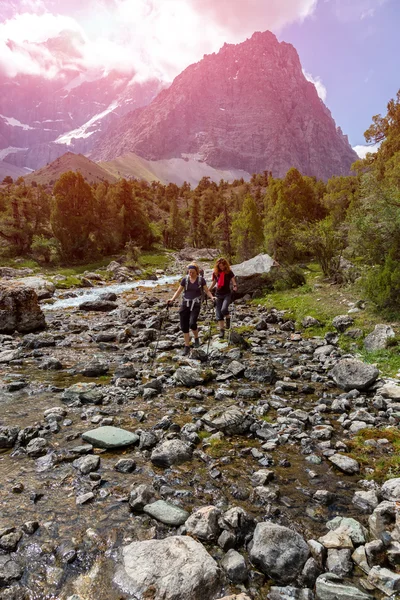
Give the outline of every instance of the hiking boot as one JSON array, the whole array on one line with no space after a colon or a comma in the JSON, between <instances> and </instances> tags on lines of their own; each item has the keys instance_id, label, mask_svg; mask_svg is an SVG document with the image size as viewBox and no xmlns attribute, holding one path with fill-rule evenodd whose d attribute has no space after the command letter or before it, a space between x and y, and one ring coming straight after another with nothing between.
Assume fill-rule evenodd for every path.
<instances>
[{"instance_id":1,"label":"hiking boot","mask_svg":"<svg viewBox=\"0 0 400 600\"><path fill-rule=\"evenodd\" d=\"M226 328L226 329L230 329L231 324L231 320L230 316L226 316L225 320Z\"/></svg>"},{"instance_id":2,"label":"hiking boot","mask_svg":"<svg viewBox=\"0 0 400 600\"><path fill-rule=\"evenodd\" d=\"M221 329L219 334L219 338L222 339L226 338L225 337L225 329Z\"/></svg>"},{"instance_id":3,"label":"hiking boot","mask_svg":"<svg viewBox=\"0 0 400 600\"><path fill-rule=\"evenodd\" d=\"M195 338L194 341L194 347L198 347L197 348L201 345L200 344L199 338Z\"/></svg>"},{"instance_id":4,"label":"hiking boot","mask_svg":"<svg viewBox=\"0 0 400 600\"><path fill-rule=\"evenodd\" d=\"M183 356L189 356L190 352L190 346L185 346L183 352Z\"/></svg>"}]
</instances>

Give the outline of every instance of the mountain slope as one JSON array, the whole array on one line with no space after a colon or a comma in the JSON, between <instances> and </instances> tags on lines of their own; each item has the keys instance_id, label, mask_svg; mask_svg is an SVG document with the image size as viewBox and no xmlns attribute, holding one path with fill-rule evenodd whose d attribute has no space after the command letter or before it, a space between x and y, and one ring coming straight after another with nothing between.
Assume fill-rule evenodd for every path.
<instances>
[{"instance_id":1,"label":"mountain slope","mask_svg":"<svg viewBox=\"0 0 400 600\"><path fill-rule=\"evenodd\" d=\"M250 174L244 171L238 170L217 170L205 163L193 160L176 158L157 161L149 161L132 153L129 153L108 162L100 162L99 165L117 177L144 179L150 183L153 181L159 181L164 184L173 183L181 186L185 181L195 187L203 177L208 177L213 181L217 183L222 179L229 182L242 178L246 181L250 181Z\"/></svg>"},{"instance_id":2,"label":"mountain slope","mask_svg":"<svg viewBox=\"0 0 400 600\"><path fill-rule=\"evenodd\" d=\"M45 185L52 184L64 173L69 171L80 172L86 181L90 183L97 183L102 181L115 182L117 178L97 164L93 162L86 157L80 154L76 154L68 152L54 161L50 164L30 174L24 178L27 183L35 181L39 184Z\"/></svg>"},{"instance_id":3,"label":"mountain slope","mask_svg":"<svg viewBox=\"0 0 400 600\"><path fill-rule=\"evenodd\" d=\"M206 56L199 62L189 67L175 79L171 87L160 92L151 104L122 118L115 128L111 127L96 143L91 156L96 160L110 160L128 152L133 152L149 160L187 157L203 161L217 169L242 169L250 173L268 170L275 176L284 176L290 167L295 166L304 174L326 179L333 175L348 174L351 165L357 158L347 139L336 125L330 113L318 96L314 85L305 79L297 52L290 44L280 43L271 32L253 34L251 39L237 45L225 44L218 54Z\"/></svg>"}]
</instances>

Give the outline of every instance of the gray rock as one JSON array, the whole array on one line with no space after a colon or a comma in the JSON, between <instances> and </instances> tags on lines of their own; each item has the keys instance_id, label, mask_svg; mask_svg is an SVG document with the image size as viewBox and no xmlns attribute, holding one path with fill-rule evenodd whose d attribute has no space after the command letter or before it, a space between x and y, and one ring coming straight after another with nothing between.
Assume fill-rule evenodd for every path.
<instances>
[{"instance_id":1,"label":"gray rock","mask_svg":"<svg viewBox=\"0 0 400 600\"><path fill-rule=\"evenodd\" d=\"M227 368L229 372L233 374L234 376L239 377L243 375L246 369L246 366L239 362L240 361L233 360L228 366Z\"/></svg>"},{"instance_id":2,"label":"gray rock","mask_svg":"<svg viewBox=\"0 0 400 600\"><path fill-rule=\"evenodd\" d=\"M385 500L395 502L400 501L400 478L395 478L387 480L382 486L381 491L382 496Z\"/></svg>"},{"instance_id":3,"label":"gray rock","mask_svg":"<svg viewBox=\"0 0 400 600\"><path fill-rule=\"evenodd\" d=\"M355 359L341 359L334 367L329 374L337 385L346 391L349 391L354 389L361 390L366 390L375 382L379 375L379 371L376 366L367 364Z\"/></svg>"},{"instance_id":4,"label":"gray rock","mask_svg":"<svg viewBox=\"0 0 400 600\"><path fill-rule=\"evenodd\" d=\"M39 305L36 292L31 288L19 282L0 282L0 333L12 333L16 331L22 333L26 333L44 329L46 326L45 317Z\"/></svg>"},{"instance_id":5,"label":"gray rock","mask_svg":"<svg viewBox=\"0 0 400 600\"><path fill-rule=\"evenodd\" d=\"M108 372L108 365L102 362L97 359L93 359L81 367L76 371L86 377L98 377L104 375Z\"/></svg>"},{"instance_id":6,"label":"gray rock","mask_svg":"<svg viewBox=\"0 0 400 600\"><path fill-rule=\"evenodd\" d=\"M111 426L103 426L96 429L86 432L82 434L82 439L95 447L107 449L116 448L124 448L136 444L139 440L139 436L129 431Z\"/></svg>"},{"instance_id":7,"label":"gray rock","mask_svg":"<svg viewBox=\"0 0 400 600\"><path fill-rule=\"evenodd\" d=\"M350 575L353 569L353 563L351 559L352 554L352 550L348 549L335 549L333 548L328 550L326 565L326 569L330 572L335 574L341 577L345 577Z\"/></svg>"},{"instance_id":8,"label":"gray rock","mask_svg":"<svg viewBox=\"0 0 400 600\"><path fill-rule=\"evenodd\" d=\"M83 302L79 306L79 310L86 311L104 312L108 312L114 310L118 308L118 304L113 302L99 299L96 300Z\"/></svg>"},{"instance_id":9,"label":"gray rock","mask_svg":"<svg viewBox=\"0 0 400 600\"><path fill-rule=\"evenodd\" d=\"M370 516L368 520L369 529L372 537L377 539L381 539L384 535L384 532L393 524L395 520L396 510L397 510L395 501L383 501L378 506Z\"/></svg>"},{"instance_id":10,"label":"gray rock","mask_svg":"<svg viewBox=\"0 0 400 600\"><path fill-rule=\"evenodd\" d=\"M350 474L358 473L360 469L359 463L355 460L351 458L338 453L337 453L327 459L334 464L338 468L345 473Z\"/></svg>"},{"instance_id":11,"label":"gray rock","mask_svg":"<svg viewBox=\"0 0 400 600\"><path fill-rule=\"evenodd\" d=\"M218 538L220 531L218 521L221 515L220 510L213 506L202 507L190 516L186 523L186 530L188 534L202 541L209 542L214 541Z\"/></svg>"},{"instance_id":12,"label":"gray rock","mask_svg":"<svg viewBox=\"0 0 400 600\"><path fill-rule=\"evenodd\" d=\"M5 586L9 584L13 581L21 578L24 570L21 564L16 560L12 558L8 555L0 555L0 584Z\"/></svg>"},{"instance_id":13,"label":"gray rock","mask_svg":"<svg viewBox=\"0 0 400 600\"><path fill-rule=\"evenodd\" d=\"M165 468L175 464L181 464L192 459L192 450L190 446L178 439L171 439L173 440L168 440L162 443L153 450L151 456L151 461L157 466Z\"/></svg>"},{"instance_id":14,"label":"gray rock","mask_svg":"<svg viewBox=\"0 0 400 600\"><path fill-rule=\"evenodd\" d=\"M267 596L267 600L314 600L314 595L311 589L304 589L296 588L292 586L281 587L277 586L271 586L269 592Z\"/></svg>"},{"instance_id":15,"label":"gray rock","mask_svg":"<svg viewBox=\"0 0 400 600\"><path fill-rule=\"evenodd\" d=\"M250 415L235 405L230 406L223 406L212 409L201 417L202 422L211 427L228 435L239 435L248 432L251 426L254 422L254 417Z\"/></svg>"},{"instance_id":16,"label":"gray rock","mask_svg":"<svg viewBox=\"0 0 400 600\"><path fill-rule=\"evenodd\" d=\"M95 383L91 382L89 383L78 383L73 385L66 389L62 396L62 401L67 404L71 404L78 401L84 404L101 404L103 399L104 395L103 391Z\"/></svg>"},{"instance_id":17,"label":"gray rock","mask_svg":"<svg viewBox=\"0 0 400 600\"><path fill-rule=\"evenodd\" d=\"M319 320L311 316L307 316L302 319L302 325L304 328L317 327L321 326L321 324Z\"/></svg>"},{"instance_id":18,"label":"gray rock","mask_svg":"<svg viewBox=\"0 0 400 600\"><path fill-rule=\"evenodd\" d=\"M353 585L343 582L342 578L332 573L324 573L317 578L316 585L316 600L372 600L372 596L362 591Z\"/></svg>"},{"instance_id":19,"label":"gray rock","mask_svg":"<svg viewBox=\"0 0 400 600\"><path fill-rule=\"evenodd\" d=\"M395 337L395 333L393 329L389 326L384 324L377 324L374 329L374 331L367 335L364 340L364 346L367 351L375 351L385 349L387 348L388 342L389 339Z\"/></svg>"},{"instance_id":20,"label":"gray rock","mask_svg":"<svg viewBox=\"0 0 400 600\"><path fill-rule=\"evenodd\" d=\"M114 582L127 594L142 600L147 597L157 600L213 600L219 597L221 588L220 573L217 565L202 545L189 537L183 536L174 536L161 540L154 540L139 542L134 542L122 549L122 557L117 566Z\"/></svg>"},{"instance_id":21,"label":"gray rock","mask_svg":"<svg viewBox=\"0 0 400 600\"><path fill-rule=\"evenodd\" d=\"M37 458L43 456L47 453L48 442L43 438L38 437L31 440L26 447L27 455L33 458Z\"/></svg>"},{"instance_id":22,"label":"gray rock","mask_svg":"<svg viewBox=\"0 0 400 600\"><path fill-rule=\"evenodd\" d=\"M338 516L331 520L326 523L327 528L331 531L335 531L339 530L348 534L355 546L365 544L368 535L367 531L360 522L352 518L342 517Z\"/></svg>"},{"instance_id":23,"label":"gray rock","mask_svg":"<svg viewBox=\"0 0 400 600\"><path fill-rule=\"evenodd\" d=\"M121 473L130 473L134 471L136 467L136 462L132 459L127 458L125 459L120 459L114 466L115 470Z\"/></svg>"},{"instance_id":24,"label":"gray rock","mask_svg":"<svg viewBox=\"0 0 400 600\"><path fill-rule=\"evenodd\" d=\"M189 513L186 511L162 500L158 500L158 501L148 504L143 507L143 512L144 512L153 518L165 524L172 526L177 527L185 523L189 517Z\"/></svg>"},{"instance_id":25,"label":"gray rock","mask_svg":"<svg viewBox=\"0 0 400 600\"><path fill-rule=\"evenodd\" d=\"M266 362L261 366L256 366L247 368L244 374L246 378L252 381L261 383L272 384L276 379L276 373L274 368L272 364Z\"/></svg>"},{"instance_id":26,"label":"gray rock","mask_svg":"<svg viewBox=\"0 0 400 600\"><path fill-rule=\"evenodd\" d=\"M87 503L93 500L95 497L92 491L87 493L83 494L76 497L76 505L82 505Z\"/></svg>"},{"instance_id":27,"label":"gray rock","mask_svg":"<svg viewBox=\"0 0 400 600\"><path fill-rule=\"evenodd\" d=\"M153 487L145 484L141 484L136 486L131 490L129 498L129 505L132 511L139 512L143 510L144 506L154 501L156 496L156 492Z\"/></svg>"},{"instance_id":28,"label":"gray rock","mask_svg":"<svg viewBox=\"0 0 400 600\"><path fill-rule=\"evenodd\" d=\"M354 324L354 319L348 315L340 315L336 317L335 317L332 322L333 327L338 331L342 333L348 328Z\"/></svg>"},{"instance_id":29,"label":"gray rock","mask_svg":"<svg viewBox=\"0 0 400 600\"><path fill-rule=\"evenodd\" d=\"M355 506L360 510L365 513L372 513L379 504L379 500L377 494L373 489L369 491L355 491L352 501L353 505Z\"/></svg>"},{"instance_id":30,"label":"gray rock","mask_svg":"<svg viewBox=\"0 0 400 600\"><path fill-rule=\"evenodd\" d=\"M400 591L400 574L394 572L388 569L375 566L371 568L371 569L368 575L368 581L377 588L382 591L389 596L390 596L396 592Z\"/></svg>"},{"instance_id":31,"label":"gray rock","mask_svg":"<svg viewBox=\"0 0 400 600\"><path fill-rule=\"evenodd\" d=\"M63 365L62 364L58 359L51 357L44 359L40 365L39 366L40 369L44 370L48 370L55 371L63 369Z\"/></svg>"},{"instance_id":32,"label":"gray rock","mask_svg":"<svg viewBox=\"0 0 400 600\"><path fill-rule=\"evenodd\" d=\"M12 448L17 440L19 432L19 427L13 426L0 426L0 449Z\"/></svg>"},{"instance_id":33,"label":"gray rock","mask_svg":"<svg viewBox=\"0 0 400 600\"><path fill-rule=\"evenodd\" d=\"M178 384L182 385L186 387L193 387L204 384L205 377L201 370L197 369L188 366L184 366L177 369L174 374L174 378Z\"/></svg>"},{"instance_id":34,"label":"gray rock","mask_svg":"<svg viewBox=\"0 0 400 600\"><path fill-rule=\"evenodd\" d=\"M309 549L307 544L299 534L286 527L284 527L271 523L258 523L256 527L253 539L253 545L250 551L250 556L253 563L265 574L279 582L288 583L294 580L300 574L309 555Z\"/></svg>"},{"instance_id":35,"label":"gray rock","mask_svg":"<svg viewBox=\"0 0 400 600\"><path fill-rule=\"evenodd\" d=\"M388 383L384 385L379 389L379 393L383 398L387 398L396 401L400 401L400 386L393 383Z\"/></svg>"},{"instance_id":36,"label":"gray rock","mask_svg":"<svg viewBox=\"0 0 400 600\"><path fill-rule=\"evenodd\" d=\"M226 554L221 561L221 565L231 582L236 584L243 583L248 577L248 572L245 561L242 555L235 550L231 549Z\"/></svg>"},{"instance_id":37,"label":"gray rock","mask_svg":"<svg viewBox=\"0 0 400 600\"><path fill-rule=\"evenodd\" d=\"M100 462L100 457L93 455L87 455L89 456L84 456L80 458L73 461L73 466L79 470L83 474L87 474L91 472L95 471L99 468Z\"/></svg>"}]
</instances>

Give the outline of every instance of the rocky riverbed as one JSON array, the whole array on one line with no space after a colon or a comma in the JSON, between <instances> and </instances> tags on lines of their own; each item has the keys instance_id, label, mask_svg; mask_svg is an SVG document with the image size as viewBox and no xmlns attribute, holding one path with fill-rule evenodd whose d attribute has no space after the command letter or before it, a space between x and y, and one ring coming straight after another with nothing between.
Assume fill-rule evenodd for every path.
<instances>
[{"instance_id":1,"label":"rocky riverbed","mask_svg":"<svg viewBox=\"0 0 400 600\"><path fill-rule=\"evenodd\" d=\"M364 600L400 594L400 512L400 478L377 484L372 465L349 457L349 441L363 428L397 428L400 418L400 388L395 381L382 381L376 368L342 354L337 345L337 331L352 326L348 315L337 319L326 337L306 339L300 330L280 312L242 302L238 303L229 340L207 339L211 311L203 311L202 346L183 358L177 309L165 310L166 289L162 287L115 296L111 294L88 304L46 312L46 331L0 335L0 360L0 600L14 600L191 600L234 599ZM378 458L395 452L390 440L383 437L368 444Z\"/></svg>"}]
</instances>

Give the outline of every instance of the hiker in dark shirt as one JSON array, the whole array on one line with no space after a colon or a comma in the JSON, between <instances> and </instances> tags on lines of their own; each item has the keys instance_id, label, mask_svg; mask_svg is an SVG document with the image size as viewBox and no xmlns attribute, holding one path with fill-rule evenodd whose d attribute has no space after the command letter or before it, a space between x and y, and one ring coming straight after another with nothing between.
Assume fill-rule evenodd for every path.
<instances>
[{"instance_id":1,"label":"hiker in dark shirt","mask_svg":"<svg viewBox=\"0 0 400 600\"><path fill-rule=\"evenodd\" d=\"M191 263L187 268L187 276L182 279L179 287L176 291L173 296L167 303L172 304L179 295L184 292L181 306L179 311L180 317L180 323L181 329L184 335L185 346L184 351L185 356L189 355L190 351L190 335L189 330L192 330L194 337L194 346L197 347L200 345L198 327L197 322L200 311L203 292L214 302L214 299L206 284L204 277L200 274L200 270L197 264Z\"/></svg>"},{"instance_id":2,"label":"hiker in dark shirt","mask_svg":"<svg viewBox=\"0 0 400 600\"><path fill-rule=\"evenodd\" d=\"M228 330L230 326L229 306L232 301L232 289L234 293L237 289L237 285L234 273L232 271L228 261L222 257L216 261L212 278L212 283L210 287L210 292L216 285L216 316L220 332L219 336L222 340L225 335L225 323Z\"/></svg>"}]
</instances>

